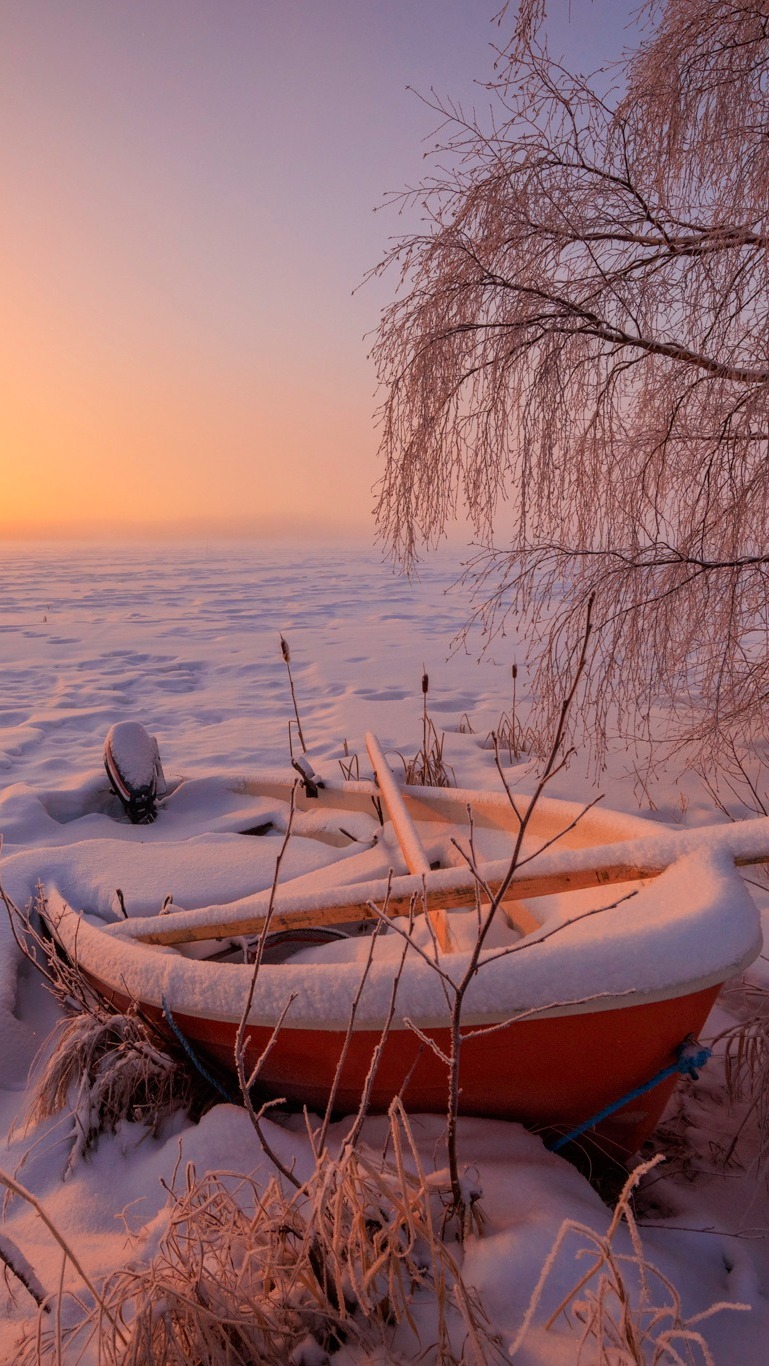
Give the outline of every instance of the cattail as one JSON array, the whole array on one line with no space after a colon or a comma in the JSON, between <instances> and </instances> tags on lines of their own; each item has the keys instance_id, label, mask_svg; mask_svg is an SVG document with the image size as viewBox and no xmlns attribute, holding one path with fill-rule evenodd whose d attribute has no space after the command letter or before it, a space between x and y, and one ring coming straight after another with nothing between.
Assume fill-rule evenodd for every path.
<instances>
[{"instance_id":1,"label":"cattail","mask_svg":"<svg viewBox=\"0 0 769 1366\"><path fill-rule=\"evenodd\" d=\"M307 754L307 748L304 737L298 710L298 706L291 672L290 665L290 652L288 643L280 633L280 641L282 656L286 665L289 681L299 739L304 753ZM289 721L289 746L291 749L291 724Z\"/></svg>"},{"instance_id":2,"label":"cattail","mask_svg":"<svg viewBox=\"0 0 769 1366\"><path fill-rule=\"evenodd\" d=\"M510 748L516 760L519 758L519 732L517 716L517 682L518 670L517 663L513 661L512 670L512 700L510 734L511 745Z\"/></svg>"},{"instance_id":3,"label":"cattail","mask_svg":"<svg viewBox=\"0 0 769 1366\"><path fill-rule=\"evenodd\" d=\"M429 685L429 677L423 666L423 671L421 683L423 698L423 753L426 757L428 745L428 728L427 697Z\"/></svg>"}]
</instances>

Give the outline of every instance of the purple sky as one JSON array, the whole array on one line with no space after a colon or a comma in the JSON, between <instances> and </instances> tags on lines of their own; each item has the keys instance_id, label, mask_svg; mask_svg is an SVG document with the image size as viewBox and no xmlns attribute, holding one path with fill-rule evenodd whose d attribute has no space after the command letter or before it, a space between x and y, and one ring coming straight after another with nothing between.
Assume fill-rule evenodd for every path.
<instances>
[{"instance_id":1,"label":"purple sky","mask_svg":"<svg viewBox=\"0 0 769 1366\"><path fill-rule=\"evenodd\" d=\"M395 211L372 212L387 192L421 177L434 116L406 86L484 103L486 96L472 81L488 79L500 30L491 22L500 0L96 0L5 0L0 9L0 163L5 190L0 236L5 321L0 386L0 446L6 478L0 526L7 534L174 524L209 531L262 526L371 534L371 488L377 476L373 373L364 340L395 282L355 288L401 225ZM552 45L585 70L618 53L630 5L582 0L552 4Z\"/></svg>"}]
</instances>

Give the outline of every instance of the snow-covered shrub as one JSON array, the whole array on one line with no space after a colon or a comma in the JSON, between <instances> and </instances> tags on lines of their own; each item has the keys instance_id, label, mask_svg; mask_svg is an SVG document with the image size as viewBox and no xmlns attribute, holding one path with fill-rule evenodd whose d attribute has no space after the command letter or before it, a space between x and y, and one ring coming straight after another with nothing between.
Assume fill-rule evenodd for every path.
<instances>
[{"instance_id":1,"label":"snow-covered shrub","mask_svg":"<svg viewBox=\"0 0 769 1366\"><path fill-rule=\"evenodd\" d=\"M42 1046L30 1085L26 1122L29 1126L69 1109L73 1120L72 1146L68 1168L95 1145L101 1133L114 1132L123 1120L145 1124L155 1136L164 1120L179 1109L200 1113L208 1104L207 1085L180 1050L170 1049L161 1033L133 1007L123 1012L106 1002L91 985L77 963L68 958L44 928L37 928L34 918L21 912L6 894L2 893L20 949L43 976L47 987L65 1013ZM44 910L44 894L39 891L35 912Z\"/></svg>"},{"instance_id":2,"label":"snow-covered shrub","mask_svg":"<svg viewBox=\"0 0 769 1366\"><path fill-rule=\"evenodd\" d=\"M192 1108L195 1088L189 1069L163 1051L151 1037L148 1027L135 1012L120 1014L95 1006L60 1021L44 1047L44 1059L35 1078L27 1118L29 1125L69 1108L73 1119L73 1146L68 1165L89 1152L103 1133L114 1132L123 1119L145 1124L155 1136L166 1118L176 1110Z\"/></svg>"}]
</instances>

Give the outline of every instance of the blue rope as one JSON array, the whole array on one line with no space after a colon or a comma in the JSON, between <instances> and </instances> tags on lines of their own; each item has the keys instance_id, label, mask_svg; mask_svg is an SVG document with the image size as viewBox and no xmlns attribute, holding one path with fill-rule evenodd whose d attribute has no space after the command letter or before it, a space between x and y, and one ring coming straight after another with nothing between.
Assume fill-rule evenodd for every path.
<instances>
[{"instance_id":1,"label":"blue rope","mask_svg":"<svg viewBox=\"0 0 769 1366\"><path fill-rule=\"evenodd\" d=\"M228 1101L232 1100L231 1095L221 1084L205 1067L195 1052L191 1044L175 1021L165 996L161 996L161 1001L164 1017L167 1023L192 1064L204 1079L221 1095Z\"/></svg>"},{"instance_id":2,"label":"blue rope","mask_svg":"<svg viewBox=\"0 0 769 1366\"><path fill-rule=\"evenodd\" d=\"M653 1089L664 1080L677 1072L697 1080L699 1071L707 1062L711 1056L711 1050L701 1045L690 1036L677 1048L677 1060L663 1069L646 1083L634 1089L570 1131L569 1133L546 1145L549 1150L555 1152L587 1131L593 1128L622 1107Z\"/></svg>"}]
</instances>

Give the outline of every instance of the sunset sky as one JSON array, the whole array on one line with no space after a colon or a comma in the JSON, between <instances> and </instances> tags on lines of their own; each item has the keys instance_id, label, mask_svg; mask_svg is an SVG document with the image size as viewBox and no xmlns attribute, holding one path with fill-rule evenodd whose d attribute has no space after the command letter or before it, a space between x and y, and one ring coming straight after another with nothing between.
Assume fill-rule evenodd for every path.
<instances>
[{"instance_id":1,"label":"sunset sky","mask_svg":"<svg viewBox=\"0 0 769 1366\"><path fill-rule=\"evenodd\" d=\"M490 79L500 0L2 0L0 7L0 172L3 184L0 245L3 315L0 367L1 535L118 534L140 530L236 534L256 530L371 535L372 486L377 478L374 379L366 340L395 281L357 287L403 225L394 209L373 213L386 194L422 177L436 117L406 86L483 104L487 97L472 81ZM582 0L556 0L554 40L584 71L619 53L630 4Z\"/></svg>"}]
</instances>

